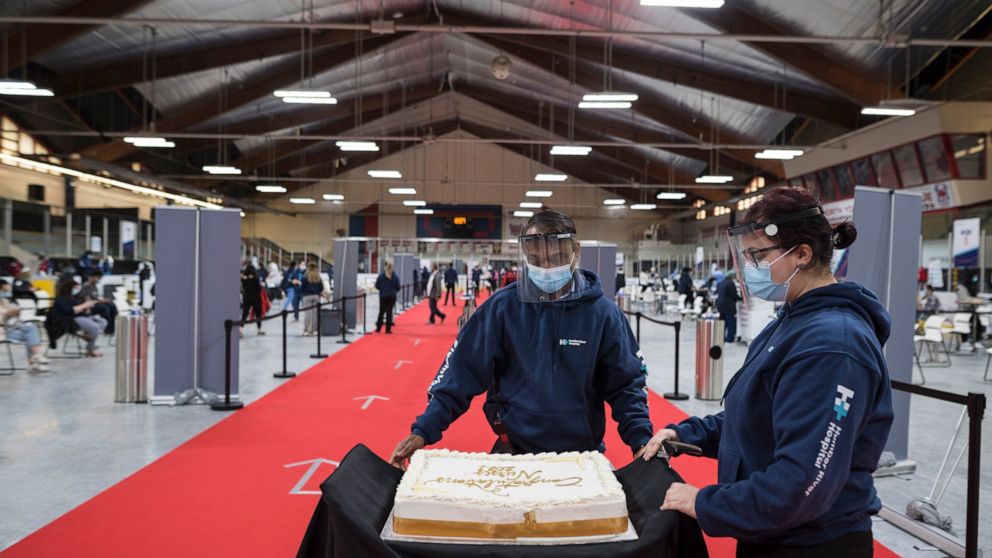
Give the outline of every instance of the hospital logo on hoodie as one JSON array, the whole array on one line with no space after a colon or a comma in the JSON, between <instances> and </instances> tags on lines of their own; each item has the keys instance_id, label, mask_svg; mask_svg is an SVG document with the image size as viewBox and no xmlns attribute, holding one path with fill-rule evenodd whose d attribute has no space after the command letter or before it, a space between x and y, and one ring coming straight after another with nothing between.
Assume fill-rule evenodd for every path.
<instances>
[{"instance_id":1,"label":"hospital logo on hoodie","mask_svg":"<svg viewBox=\"0 0 992 558\"><path fill-rule=\"evenodd\" d=\"M835 403L833 410L836 414L836 419L839 423L849 412L851 403L850 402L853 398L854 392L848 388L842 385L838 385L837 389L838 397L835 398Z\"/></svg>"},{"instance_id":2,"label":"hospital logo on hoodie","mask_svg":"<svg viewBox=\"0 0 992 558\"><path fill-rule=\"evenodd\" d=\"M560 339L559 342L560 346L568 346L579 347L584 345L588 342L584 340L570 339Z\"/></svg>"}]
</instances>

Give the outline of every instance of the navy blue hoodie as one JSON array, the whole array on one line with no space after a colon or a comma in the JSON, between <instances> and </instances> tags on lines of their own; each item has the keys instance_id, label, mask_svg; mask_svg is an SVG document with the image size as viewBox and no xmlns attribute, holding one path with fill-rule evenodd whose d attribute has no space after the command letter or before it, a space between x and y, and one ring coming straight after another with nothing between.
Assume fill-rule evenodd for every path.
<instances>
[{"instance_id":1,"label":"navy blue hoodie","mask_svg":"<svg viewBox=\"0 0 992 558\"><path fill-rule=\"evenodd\" d=\"M809 545L823 543L847 533L871 530L870 516L881 508L871 477L888 437L893 417L889 379L882 348L890 333L890 316L873 293L856 283L839 283L810 291L792 304L784 306L777 318L753 341L741 370L732 378L725 393L725 412L703 418L690 418L675 427L681 440L701 446L708 457L718 456L718 484L702 488L695 499L699 526L710 536L729 536L746 542Z\"/></svg>"},{"instance_id":2,"label":"navy blue hoodie","mask_svg":"<svg viewBox=\"0 0 992 558\"><path fill-rule=\"evenodd\" d=\"M609 402L622 440L634 450L645 444L653 434L647 406L646 374L635 339L627 321L615 303L604 297L598 277L590 271L579 270L578 295L568 300L542 304L520 302L516 282L496 292L463 327L428 390L428 406L412 426L413 433L423 437L428 444L436 443L451 423L467 410L473 397L490 390L484 409L491 425L498 409L511 441L527 453L601 450L606 426L604 402ZM492 393L494 374L499 376L498 404Z\"/></svg>"}]
</instances>

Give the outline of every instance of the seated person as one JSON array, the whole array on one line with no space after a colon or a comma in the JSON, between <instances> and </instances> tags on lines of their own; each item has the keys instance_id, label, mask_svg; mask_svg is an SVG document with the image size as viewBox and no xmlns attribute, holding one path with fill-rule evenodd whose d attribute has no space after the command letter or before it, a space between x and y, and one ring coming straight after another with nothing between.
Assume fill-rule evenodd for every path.
<instances>
[{"instance_id":1,"label":"seated person","mask_svg":"<svg viewBox=\"0 0 992 558\"><path fill-rule=\"evenodd\" d=\"M11 285L5 280L0 279L0 337L22 343L26 346L30 372L47 372L49 363L43 354L43 349L37 324L19 321L21 309L11 301Z\"/></svg>"},{"instance_id":2,"label":"seated person","mask_svg":"<svg viewBox=\"0 0 992 558\"><path fill-rule=\"evenodd\" d=\"M16 276L12 286L11 297L13 299L20 299L24 300L29 299L37 302L37 297L35 293L35 288L30 280L31 276L30 271L23 271Z\"/></svg>"},{"instance_id":3,"label":"seated person","mask_svg":"<svg viewBox=\"0 0 992 558\"><path fill-rule=\"evenodd\" d=\"M96 351L96 343L100 335L105 329L107 324L103 317L96 314L86 314L96 306L96 301L81 301L76 298L78 286L74 280L66 280L58 285L55 300L51 311L53 316L62 318L69 317L73 318L80 331L79 335L87 341L87 357L98 357L103 355Z\"/></svg>"},{"instance_id":4,"label":"seated person","mask_svg":"<svg viewBox=\"0 0 992 558\"><path fill-rule=\"evenodd\" d=\"M917 320L925 319L939 312L940 310L940 301L934 293L934 290L932 286L928 284L925 288L925 292L923 296L917 303Z\"/></svg>"},{"instance_id":5,"label":"seated person","mask_svg":"<svg viewBox=\"0 0 992 558\"><path fill-rule=\"evenodd\" d=\"M112 335L115 333L115 322L118 311L114 303L99 296L98 285L103 277L103 272L99 270L94 270L88 278L84 281L79 294L79 298L83 301L95 301L96 303L91 313L100 316L107 322L105 330L105 334Z\"/></svg>"}]
</instances>

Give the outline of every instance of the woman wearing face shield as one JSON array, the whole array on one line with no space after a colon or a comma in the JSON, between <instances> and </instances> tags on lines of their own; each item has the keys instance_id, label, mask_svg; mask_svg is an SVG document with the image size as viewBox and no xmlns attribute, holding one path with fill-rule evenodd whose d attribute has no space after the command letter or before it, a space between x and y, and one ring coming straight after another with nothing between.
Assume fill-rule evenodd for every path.
<instances>
[{"instance_id":1,"label":"woman wearing face shield","mask_svg":"<svg viewBox=\"0 0 992 558\"><path fill-rule=\"evenodd\" d=\"M725 411L705 417L693 417L659 431L645 448L644 459L654 457L665 439L700 445L706 456L718 459L718 484L700 489L677 483L669 489L661 509L678 511L695 517L706 535L738 539L737 556L872 556L871 518L881 506L871 479L892 424L891 390L882 348L889 334L890 316L874 294L856 283L836 281L829 268L834 248L845 248L855 241L856 231L850 222L831 227L816 199L802 188L773 188L748 210L742 224L727 230L744 296L784 303L775 320L752 342L743 366L730 381L724 394Z\"/></svg>"},{"instance_id":2,"label":"woman wearing face shield","mask_svg":"<svg viewBox=\"0 0 992 558\"><path fill-rule=\"evenodd\" d=\"M530 453L602 450L606 424L604 401L609 403L622 440L635 452L641 450L653 432L648 414L645 373L638 346L625 317L611 298L604 296L598 276L579 267L579 249L573 220L555 211L542 211L531 218L519 240L519 279L498 291L479 307L461 331L428 390L428 406L411 427L411 434L398 443L390 461L399 468L415 450L440 440L445 429L468 409L473 397L488 391L484 411L495 435L494 453Z\"/></svg>"}]
</instances>

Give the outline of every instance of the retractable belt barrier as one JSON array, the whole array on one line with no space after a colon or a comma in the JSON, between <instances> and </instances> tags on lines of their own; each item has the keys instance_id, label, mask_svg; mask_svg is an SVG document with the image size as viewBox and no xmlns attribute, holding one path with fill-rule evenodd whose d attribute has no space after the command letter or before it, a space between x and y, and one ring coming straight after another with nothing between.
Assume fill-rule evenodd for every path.
<instances>
[{"instance_id":1,"label":"retractable belt barrier","mask_svg":"<svg viewBox=\"0 0 992 558\"><path fill-rule=\"evenodd\" d=\"M689 396L679 391L680 338L680 334L682 325L680 321L668 322L652 318L640 312L632 312L621 310L624 314L636 317L635 334L639 346L641 339L641 320L643 319L656 324L674 327L675 335L674 368L674 388L673 392L662 394L666 399L673 400L687 400Z\"/></svg>"}]
</instances>

